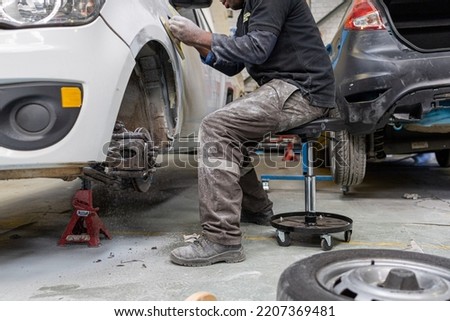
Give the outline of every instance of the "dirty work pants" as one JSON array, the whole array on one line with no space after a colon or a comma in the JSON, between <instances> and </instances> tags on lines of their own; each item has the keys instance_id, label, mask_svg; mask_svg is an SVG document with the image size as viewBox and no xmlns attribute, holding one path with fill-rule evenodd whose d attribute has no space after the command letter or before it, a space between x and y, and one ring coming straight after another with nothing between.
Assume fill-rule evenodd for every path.
<instances>
[{"instance_id":1,"label":"dirty work pants","mask_svg":"<svg viewBox=\"0 0 450 321\"><path fill-rule=\"evenodd\" d=\"M246 161L246 149L245 144L252 142L258 142L268 135L287 130L318 118L324 115L329 109L311 106L296 87L286 82L279 80L273 80L251 93L234 101L204 118L200 127L199 136L200 141L198 174L200 218L204 235L211 241L225 245L236 245L241 243L240 216L242 208L250 212L255 213L270 209L272 205L261 185L253 168L245 165Z\"/></svg>"}]
</instances>

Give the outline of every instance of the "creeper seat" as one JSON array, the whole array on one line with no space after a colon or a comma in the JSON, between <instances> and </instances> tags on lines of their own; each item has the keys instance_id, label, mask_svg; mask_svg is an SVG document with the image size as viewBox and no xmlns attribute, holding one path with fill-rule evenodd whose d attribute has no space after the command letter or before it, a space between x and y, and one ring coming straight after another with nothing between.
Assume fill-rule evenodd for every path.
<instances>
[{"instance_id":1,"label":"creeper seat","mask_svg":"<svg viewBox=\"0 0 450 321\"><path fill-rule=\"evenodd\" d=\"M276 234L277 241L280 246L289 246L291 242L290 237L291 232L302 233L306 235L319 235L321 240L321 248L326 251L333 248L331 233L344 232L344 241L349 242L351 238L353 221L348 217L334 213L316 212L316 176L314 175L313 148L313 140L318 138L322 132L329 131L340 131L346 128L343 119L331 118L323 118L305 124L282 133L279 135L298 135L302 143L302 149L303 173L305 185L305 211L299 211L283 213L274 215L271 219L271 225L277 229Z\"/></svg>"}]
</instances>

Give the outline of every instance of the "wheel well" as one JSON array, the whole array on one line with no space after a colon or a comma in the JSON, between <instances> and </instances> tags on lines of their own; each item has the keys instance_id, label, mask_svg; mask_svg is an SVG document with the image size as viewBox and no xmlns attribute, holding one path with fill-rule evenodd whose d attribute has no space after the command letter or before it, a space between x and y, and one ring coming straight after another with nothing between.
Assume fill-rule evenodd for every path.
<instances>
[{"instance_id":1,"label":"wheel well","mask_svg":"<svg viewBox=\"0 0 450 321\"><path fill-rule=\"evenodd\" d=\"M150 42L144 46L136 57L136 65L130 77L122 102L117 119L120 122L124 124L125 128L132 130L140 127L144 127L150 131L153 141L158 145L166 146L172 141L176 133L178 119L177 98L175 78L175 73L169 56L161 44L154 42Z\"/></svg>"}]
</instances>

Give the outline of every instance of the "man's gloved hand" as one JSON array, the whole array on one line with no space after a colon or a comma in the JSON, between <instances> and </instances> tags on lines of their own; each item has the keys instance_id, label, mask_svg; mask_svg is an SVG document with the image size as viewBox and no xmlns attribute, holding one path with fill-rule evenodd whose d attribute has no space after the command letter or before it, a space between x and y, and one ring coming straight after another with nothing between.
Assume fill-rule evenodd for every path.
<instances>
[{"instance_id":1,"label":"man's gloved hand","mask_svg":"<svg viewBox=\"0 0 450 321\"><path fill-rule=\"evenodd\" d=\"M187 45L193 46L200 43L201 37L206 31L197 26L194 22L184 17L180 16L173 16L168 22L170 31L171 31L175 38L179 39L179 40Z\"/></svg>"}]
</instances>

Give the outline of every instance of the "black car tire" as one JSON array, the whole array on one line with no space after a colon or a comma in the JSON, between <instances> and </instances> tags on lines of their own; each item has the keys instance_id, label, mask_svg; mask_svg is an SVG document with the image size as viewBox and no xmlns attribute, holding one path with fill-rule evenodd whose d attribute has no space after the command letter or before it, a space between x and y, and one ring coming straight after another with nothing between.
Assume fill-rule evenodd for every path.
<instances>
[{"instance_id":1,"label":"black car tire","mask_svg":"<svg viewBox=\"0 0 450 321\"><path fill-rule=\"evenodd\" d=\"M385 269L389 264L407 269L419 269L424 274L428 273L434 277L437 283L450 282L450 259L422 253L397 250L367 249L352 249L320 253L294 263L284 270L279 279L277 290L277 301L326 301L359 300L357 290L350 291L346 290L339 294L333 292L322 283L328 281L327 286L333 288L342 281L340 276L366 266L375 270ZM411 290L385 290L388 295L388 299L397 301L406 297L417 299L422 295L427 299L434 298L434 291L439 291L434 283L430 282L429 289ZM366 291L362 299L367 301L367 294L375 296L371 299L384 300L378 296L378 286L368 282L361 285L361 291ZM450 296L448 288L444 296ZM322 271L328 268L327 274ZM354 287L358 290L358 283ZM372 286L373 293L369 290ZM441 297L442 292L438 292Z\"/></svg>"},{"instance_id":2,"label":"black car tire","mask_svg":"<svg viewBox=\"0 0 450 321\"><path fill-rule=\"evenodd\" d=\"M440 167L450 167L450 149L447 149L445 150L436 151L435 153L436 159Z\"/></svg>"},{"instance_id":3,"label":"black car tire","mask_svg":"<svg viewBox=\"0 0 450 321\"><path fill-rule=\"evenodd\" d=\"M330 142L331 158L331 170L334 182L338 185L347 187L361 184L365 176L366 170L366 153L365 136L357 136L349 134L347 131L341 131L334 133Z\"/></svg>"}]
</instances>

